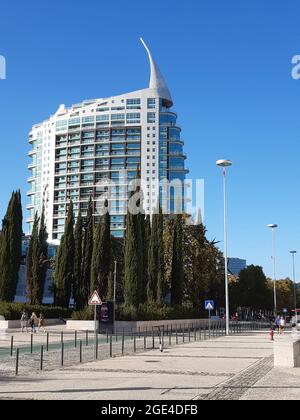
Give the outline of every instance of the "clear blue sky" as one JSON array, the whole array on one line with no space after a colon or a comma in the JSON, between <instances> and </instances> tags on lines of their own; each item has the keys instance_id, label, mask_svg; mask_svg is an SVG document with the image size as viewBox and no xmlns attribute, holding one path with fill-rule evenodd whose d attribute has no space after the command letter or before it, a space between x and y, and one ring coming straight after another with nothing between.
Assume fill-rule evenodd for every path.
<instances>
[{"instance_id":1,"label":"clear blue sky","mask_svg":"<svg viewBox=\"0 0 300 420\"><path fill-rule=\"evenodd\" d=\"M229 254L263 266L267 274L271 274L271 234L265 226L269 223L278 223L280 227L277 237L278 271L281 277L291 275L290 249L299 249L298 267L300 272L300 196L299 192L300 82L291 78L291 57L300 53L299 1L265 0L242 1L238 0L152 0L111 1L87 0L83 2L67 0L2 0L0 16L0 55L5 55L7 62L7 81L0 81L0 139L1 143L0 214L2 218L11 190L20 187L26 204L28 151L27 135L32 125L48 117L62 103L69 105L85 99L121 94L147 86L149 75L147 58L138 38L143 36L148 43L170 87L183 131L192 178L204 178L206 183L206 224L211 238L222 239L222 180L214 161L220 158L231 158L234 162L229 179Z\"/></svg>"}]
</instances>

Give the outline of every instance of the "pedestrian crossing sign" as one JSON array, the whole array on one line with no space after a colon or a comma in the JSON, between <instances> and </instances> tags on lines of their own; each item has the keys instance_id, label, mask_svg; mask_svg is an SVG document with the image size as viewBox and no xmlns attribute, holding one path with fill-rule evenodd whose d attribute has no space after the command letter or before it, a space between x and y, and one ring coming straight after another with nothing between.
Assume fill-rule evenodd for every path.
<instances>
[{"instance_id":1,"label":"pedestrian crossing sign","mask_svg":"<svg viewBox=\"0 0 300 420\"><path fill-rule=\"evenodd\" d=\"M211 311L214 310L215 305L214 302L215 301L205 301L205 310Z\"/></svg>"}]
</instances>

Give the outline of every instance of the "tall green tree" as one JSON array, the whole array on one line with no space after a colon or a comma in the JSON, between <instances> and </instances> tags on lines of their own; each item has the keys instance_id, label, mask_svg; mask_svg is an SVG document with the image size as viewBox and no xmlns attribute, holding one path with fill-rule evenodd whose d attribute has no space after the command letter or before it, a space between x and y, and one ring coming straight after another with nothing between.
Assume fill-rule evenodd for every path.
<instances>
[{"instance_id":1,"label":"tall green tree","mask_svg":"<svg viewBox=\"0 0 300 420\"><path fill-rule=\"evenodd\" d=\"M20 191L17 191L12 194L5 217L4 218L2 226L2 232L0 238L0 300L11 302L14 301L18 282L18 278L21 260L22 238L23 233L22 230L22 208Z\"/></svg>"},{"instance_id":2,"label":"tall green tree","mask_svg":"<svg viewBox=\"0 0 300 420\"><path fill-rule=\"evenodd\" d=\"M74 237L75 242L74 261L74 267L73 290L73 295L75 303L77 310L81 310L85 307L88 300L88 296L87 296L84 284L83 277L82 269L83 253L83 222L80 210L79 212L75 226Z\"/></svg>"},{"instance_id":3,"label":"tall green tree","mask_svg":"<svg viewBox=\"0 0 300 420\"><path fill-rule=\"evenodd\" d=\"M183 236L184 218L182 214L176 214L174 217L173 230L174 228L173 239L173 252L172 261L171 284L171 300L173 305L182 304L184 296L184 277L183 260L184 256L183 251Z\"/></svg>"},{"instance_id":4,"label":"tall green tree","mask_svg":"<svg viewBox=\"0 0 300 420\"><path fill-rule=\"evenodd\" d=\"M95 241L93 249L92 263L91 278L91 286L93 290L97 290L100 295L103 299L107 299L109 292L109 283L111 271L111 246L112 248L111 239L111 220L109 212L109 205L107 199L104 204L103 215L101 216L100 221L97 226L95 234Z\"/></svg>"},{"instance_id":5,"label":"tall green tree","mask_svg":"<svg viewBox=\"0 0 300 420\"><path fill-rule=\"evenodd\" d=\"M140 283L144 276L143 258L142 235L140 211L141 196L141 192L138 186L135 193L131 195L126 221L125 247L124 254L124 286L125 304L128 306L132 306L137 307L141 302L141 298Z\"/></svg>"},{"instance_id":6,"label":"tall green tree","mask_svg":"<svg viewBox=\"0 0 300 420\"><path fill-rule=\"evenodd\" d=\"M39 218L37 213L36 211L33 225L27 253L26 262L26 289L27 299L29 304L33 304L34 300L34 288L33 259L34 251L36 247L36 243L38 242L39 226Z\"/></svg>"},{"instance_id":7,"label":"tall green tree","mask_svg":"<svg viewBox=\"0 0 300 420\"><path fill-rule=\"evenodd\" d=\"M148 270L148 281L147 294L149 302L156 301L161 305L164 301L165 290L164 263L163 233L163 216L161 207L159 206L152 218L152 226L149 247Z\"/></svg>"},{"instance_id":8,"label":"tall green tree","mask_svg":"<svg viewBox=\"0 0 300 420\"><path fill-rule=\"evenodd\" d=\"M94 239L94 230L93 207L93 202L92 197L90 197L84 231L84 241L83 256L83 260L82 265L83 269L82 273L85 292L85 296L89 296L91 293L91 271L93 251Z\"/></svg>"},{"instance_id":9,"label":"tall green tree","mask_svg":"<svg viewBox=\"0 0 300 420\"><path fill-rule=\"evenodd\" d=\"M62 238L56 260L56 265L54 278L55 288L55 303L57 306L68 307L70 301L73 281L74 273L74 255L75 251L74 228L74 218L73 205L72 200L69 205L68 211L68 215L65 226L65 232Z\"/></svg>"},{"instance_id":10,"label":"tall green tree","mask_svg":"<svg viewBox=\"0 0 300 420\"><path fill-rule=\"evenodd\" d=\"M27 257L27 294L29 303L33 305L42 304L43 300L47 268L48 258L48 235L45 223L45 217L44 206L42 210L41 218L38 218L37 214L36 214Z\"/></svg>"},{"instance_id":11,"label":"tall green tree","mask_svg":"<svg viewBox=\"0 0 300 420\"><path fill-rule=\"evenodd\" d=\"M232 285L232 303L237 307L241 307L255 309L253 310L270 309L272 306L272 295L271 291L268 286L268 281L263 271L262 267L252 265L241 271L239 277L238 281Z\"/></svg>"}]
</instances>

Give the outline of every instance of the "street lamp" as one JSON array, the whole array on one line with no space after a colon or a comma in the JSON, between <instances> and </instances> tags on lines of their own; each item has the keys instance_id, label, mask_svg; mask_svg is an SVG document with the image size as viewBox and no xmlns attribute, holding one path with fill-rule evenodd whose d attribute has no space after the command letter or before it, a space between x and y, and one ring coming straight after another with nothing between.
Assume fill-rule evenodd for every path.
<instances>
[{"instance_id":1,"label":"street lamp","mask_svg":"<svg viewBox=\"0 0 300 420\"><path fill-rule=\"evenodd\" d=\"M227 173L227 168L234 164L229 160L219 160L215 163L223 169L223 174L224 196L224 249L225 271L225 290L226 312L226 336L230 335L230 315L229 294L228 270L228 256L227 247L228 243L227 238L227 181L226 177Z\"/></svg>"},{"instance_id":2,"label":"street lamp","mask_svg":"<svg viewBox=\"0 0 300 420\"><path fill-rule=\"evenodd\" d=\"M274 314L276 317L277 313L277 300L276 281L276 261L275 242L275 231L278 227L278 225L276 224L269 224L267 227L271 229L272 229L272 243L273 253L272 257L273 261L273 272L274 292Z\"/></svg>"},{"instance_id":3,"label":"street lamp","mask_svg":"<svg viewBox=\"0 0 300 420\"><path fill-rule=\"evenodd\" d=\"M291 256L292 254L293 268L293 274L294 292L294 303L295 309L296 325L298 328L298 321L297 304L297 292L296 283L295 266L295 256L297 253L297 251L290 251Z\"/></svg>"}]
</instances>

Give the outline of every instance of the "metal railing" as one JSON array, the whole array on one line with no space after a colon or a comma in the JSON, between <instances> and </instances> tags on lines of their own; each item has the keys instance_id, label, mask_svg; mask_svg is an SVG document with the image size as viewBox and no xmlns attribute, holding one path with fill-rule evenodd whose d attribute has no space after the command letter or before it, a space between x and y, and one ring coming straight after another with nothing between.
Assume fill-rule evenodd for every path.
<instances>
[{"instance_id":1,"label":"metal railing","mask_svg":"<svg viewBox=\"0 0 300 420\"><path fill-rule=\"evenodd\" d=\"M166 327L159 325L146 329L117 330L114 335L108 330L103 334L96 335L92 331L76 331L72 333L62 332L58 333L45 332L41 341L41 334L30 333L28 344L20 346L16 345L14 336L10 336L10 348L0 349L0 368L1 374L16 375L27 372L49 370L107 359L157 349L161 351L178 345L218 338L225 335L225 322L212 322L210 328L207 323L200 322L189 324L173 324ZM253 333L259 331L266 331L270 329L270 324L259 322L230 322L230 335L237 335Z\"/></svg>"}]
</instances>

